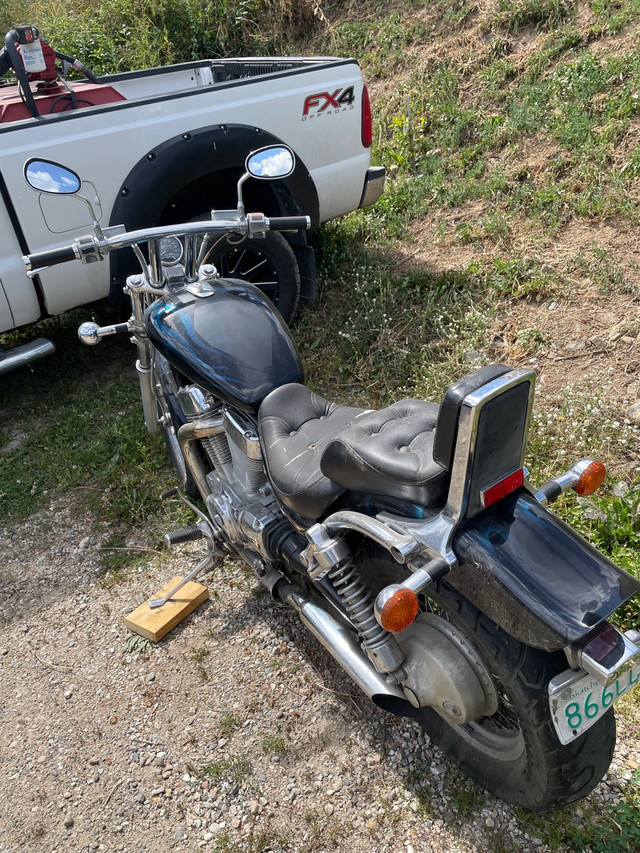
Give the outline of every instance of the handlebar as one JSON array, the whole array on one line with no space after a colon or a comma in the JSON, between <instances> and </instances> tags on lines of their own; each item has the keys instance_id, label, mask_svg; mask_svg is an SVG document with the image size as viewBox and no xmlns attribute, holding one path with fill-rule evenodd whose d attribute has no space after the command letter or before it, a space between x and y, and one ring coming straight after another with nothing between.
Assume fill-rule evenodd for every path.
<instances>
[{"instance_id":1,"label":"handlebar","mask_svg":"<svg viewBox=\"0 0 640 853\"><path fill-rule=\"evenodd\" d=\"M73 260L75 260L77 256L73 246L66 246L50 250L31 254L27 257L32 269L53 266Z\"/></svg>"},{"instance_id":2,"label":"handlebar","mask_svg":"<svg viewBox=\"0 0 640 853\"><path fill-rule=\"evenodd\" d=\"M202 221L163 226L159 226L106 236L101 233L79 237L71 245L22 256L28 273L31 278L44 268L53 266L77 259L87 262L103 259L110 251L132 246L138 243L157 240L171 236L183 237L203 235L214 232L237 234L240 238L254 236L264 236L267 231L294 231L310 228L311 222L309 216L273 217L269 219L261 214L251 214L237 219Z\"/></svg>"}]
</instances>

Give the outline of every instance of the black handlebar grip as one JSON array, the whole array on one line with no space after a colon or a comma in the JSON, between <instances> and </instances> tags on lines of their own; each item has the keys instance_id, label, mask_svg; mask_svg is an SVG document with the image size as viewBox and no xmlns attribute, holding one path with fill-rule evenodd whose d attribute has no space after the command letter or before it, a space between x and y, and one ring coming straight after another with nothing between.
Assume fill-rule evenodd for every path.
<instances>
[{"instance_id":1,"label":"black handlebar grip","mask_svg":"<svg viewBox=\"0 0 640 853\"><path fill-rule=\"evenodd\" d=\"M302 229L306 229L310 227L310 221L308 216L292 216L288 217L269 217L269 229L273 231L296 231Z\"/></svg>"},{"instance_id":2,"label":"black handlebar grip","mask_svg":"<svg viewBox=\"0 0 640 853\"><path fill-rule=\"evenodd\" d=\"M43 267L47 267L52 266L76 259L76 254L72 245L47 251L30 254L25 258L29 262L31 270Z\"/></svg>"}]
</instances>

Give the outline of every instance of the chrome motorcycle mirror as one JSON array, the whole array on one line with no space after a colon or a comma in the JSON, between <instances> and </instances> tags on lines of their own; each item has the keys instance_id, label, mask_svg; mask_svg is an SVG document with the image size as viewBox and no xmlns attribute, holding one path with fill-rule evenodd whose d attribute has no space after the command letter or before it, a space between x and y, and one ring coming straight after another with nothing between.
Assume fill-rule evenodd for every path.
<instances>
[{"instance_id":1,"label":"chrome motorcycle mirror","mask_svg":"<svg viewBox=\"0 0 640 853\"><path fill-rule=\"evenodd\" d=\"M39 160L31 160L25 166L24 172L26 181L33 189L50 194L59 194L74 195L81 189L82 183L78 175L71 170L51 161Z\"/></svg>"},{"instance_id":2,"label":"chrome motorcycle mirror","mask_svg":"<svg viewBox=\"0 0 640 853\"><path fill-rule=\"evenodd\" d=\"M238 199L237 208L238 214L243 218L245 214L245 210L242 192L243 185L250 176L263 180L271 180L288 177L293 171L295 167L295 157L292 151L285 146L269 146L249 154L245 162L245 172L239 180L237 187L237 195Z\"/></svg>"},{"instance_id":3,"label":"chrome motorcycle mirror","mask_svg":"<svg viewBox=\"0 0 640 853\"><path fill-rule=\"evenodd\" d=\"M295 165L295 159L291 150L284 146L272 146L260 150L248 156L245 166L247 171L252 177L260 179L274 179L287 177L292 173Z\"/></svg>"},{"instance_id":4,"label":"chrome motorcycle mirror","mask_svg":"<svg viewBox=\"0 0 640 853\"><path fill-rule=\"evenodd\" d=\"M91 219L91 224L98 238L104 240L104 233L101 228L93 206L90 200L79 193L82 187L82 180L75 172L52 161L33 159L26 163L24 170L25 179L30 186L37 191L53 195L70 195L81 200L88 208Z\"/></svg>"}]
</instances>

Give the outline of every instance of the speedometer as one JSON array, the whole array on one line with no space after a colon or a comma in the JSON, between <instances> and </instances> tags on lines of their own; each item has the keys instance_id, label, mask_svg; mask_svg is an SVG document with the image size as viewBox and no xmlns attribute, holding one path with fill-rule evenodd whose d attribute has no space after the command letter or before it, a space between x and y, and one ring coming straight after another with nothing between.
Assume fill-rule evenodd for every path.
<instances>
[{"instance_id":1,"label":"speedometer","mask_svg":"<svg viewBox=\"0 0 640 853\"><path fill-rule=\"evenodd\" d=\"M159 250L161 263L166 266L172 266L178 264L182 258L184 249L182 241L177 236L169 236L162 238L159 242Z\"/></svg>"}]
</instances>

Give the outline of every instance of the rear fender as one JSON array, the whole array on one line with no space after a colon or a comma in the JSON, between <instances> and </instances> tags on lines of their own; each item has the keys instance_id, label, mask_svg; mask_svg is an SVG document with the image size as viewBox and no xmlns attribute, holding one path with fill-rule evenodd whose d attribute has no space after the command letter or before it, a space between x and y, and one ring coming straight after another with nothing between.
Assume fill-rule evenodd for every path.
<instances>
[{"instance_id":1,"label":"rear fender","mask_svg":"<svg viewBox=\"0 0 640 853\"><path fill-rule=\"evenodd\" d=\"M640 589L640 581L616 566L526 492L519 491L503 499L489 509L462 523L454 535L453 550L460 564L447 575L447 581L513 637L529 646L554 651L581 640Z\"/></svg>"}]
</instances>

